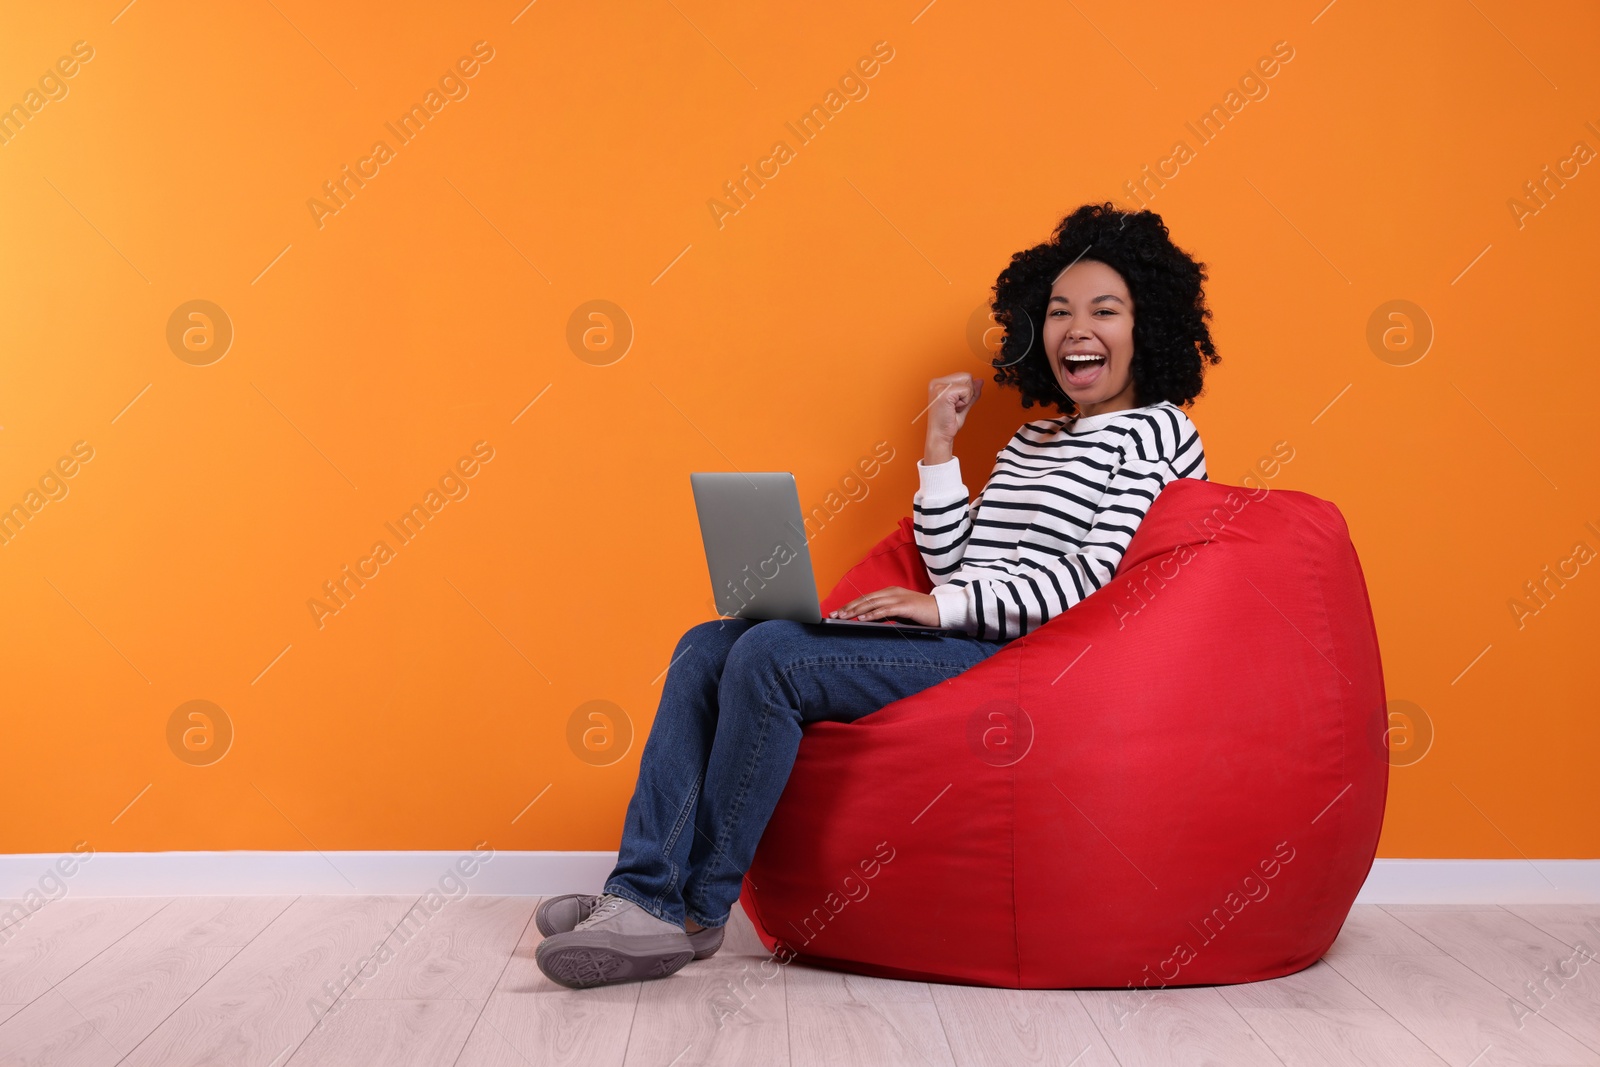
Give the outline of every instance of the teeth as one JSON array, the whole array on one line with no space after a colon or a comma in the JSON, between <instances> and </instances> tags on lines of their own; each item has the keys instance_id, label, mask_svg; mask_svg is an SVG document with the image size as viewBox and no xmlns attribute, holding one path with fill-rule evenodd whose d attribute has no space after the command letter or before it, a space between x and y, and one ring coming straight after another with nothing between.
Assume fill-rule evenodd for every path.
<instances>
[{"instance_id":1,"label":"teeth","mask_svg":"<svg viewBox=\"0 0 1600 1067\"><path fill-rule=\"evenodd\" d=\"M1073 362L1096 361L1104 359L1106 357L1095 355L1068 355L1066 359Z\"/></svg>"}]
</instances>

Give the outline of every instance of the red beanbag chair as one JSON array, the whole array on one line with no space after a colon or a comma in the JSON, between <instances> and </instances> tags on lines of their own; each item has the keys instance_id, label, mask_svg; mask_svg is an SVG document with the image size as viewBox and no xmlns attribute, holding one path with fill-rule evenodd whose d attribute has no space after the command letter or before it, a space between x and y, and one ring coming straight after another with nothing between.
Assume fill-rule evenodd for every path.
<instances>
[{"instance_id":1,"label":"red beanbag chair","mask_svg":"<svg viewBox=\"0 0 1600 1067\"><path fill-rule=\"evenodd\" d=\"M1317 962L1337 936L1375 856L1387 791L1386 706L1379 651L1364 578L1343 517L1333 504L1305 493L1180 479L1159 493L1112 580L1094 594L956 677L853 722L808 724L792 773L754 859L740 900L767 949L789 959L875 976L1020 988L1093 988L1240 983L1284 976ZM822 610L886 585L930 589L908 517L837 584Z\"/></svg>"}]
</instances>

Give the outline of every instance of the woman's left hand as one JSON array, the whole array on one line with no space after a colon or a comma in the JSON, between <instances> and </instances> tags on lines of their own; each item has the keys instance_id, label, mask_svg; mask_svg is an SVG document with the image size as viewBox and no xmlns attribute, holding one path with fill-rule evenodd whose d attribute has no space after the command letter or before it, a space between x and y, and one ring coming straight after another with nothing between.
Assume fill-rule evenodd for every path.
<instances>
[{"instance_id":1,"label":"woman's left hand","mask_svg":"<svg viewBox=\"0 0 1600 1067\"><path fill-rule=\"evenodd\" d=\"M898 618L910 620L920 625L937 627L941 624L937 600L931 595L900 587L887 587L854 599L831 613L830 617L852 619L878 620L888 618Z\"/></svg>"}]
</instances>

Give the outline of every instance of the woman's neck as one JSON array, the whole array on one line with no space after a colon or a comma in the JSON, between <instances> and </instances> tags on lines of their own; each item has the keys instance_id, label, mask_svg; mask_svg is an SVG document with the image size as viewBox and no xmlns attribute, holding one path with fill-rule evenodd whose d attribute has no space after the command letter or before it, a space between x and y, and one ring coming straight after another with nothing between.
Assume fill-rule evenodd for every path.
<instances>
[{"instance_id":1,"label":"woman's neck","mask_svg":"<svg viewBox=\"0 0 1600 1067\"><path fill-rule=\"evenodd\" d=\"M1071 425L1082 419L1096 418L1101 416L1115 414L1119 412L1136 410L1141 407L1152 406L1155 405L1137 405L1129 403L1122 406L1099 410L1087 411L1080 409L1077 414L1065 417L1067 424Z\"/></svg>"}]
</instances>

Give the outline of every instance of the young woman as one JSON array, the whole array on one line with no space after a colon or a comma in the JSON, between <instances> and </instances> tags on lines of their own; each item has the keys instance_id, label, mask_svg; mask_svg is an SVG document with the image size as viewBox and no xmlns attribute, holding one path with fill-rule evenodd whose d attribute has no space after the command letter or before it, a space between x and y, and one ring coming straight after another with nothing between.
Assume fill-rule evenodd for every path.
<instances>
[{"instance_id":1,"label":"young woman","mask_svg":"<svg viewBox=\"0 0 1600 1067\"><path fill-rule=\"evenodd\" d=\"M1052 405L1063 417L1029 422L1004 446L976 503L971 502L951 447L983 385L964 371L930 381L927 436L913 506L916 541L934 586L932 595L894 586L867 593L832 613L839 617L907 620L948 629L948 634L846 633L803 623L722 618L692 626L676 644L627 814L617 863L599 895L567 894L539 905L537 965L556 982L577 988L667 975L716 951L761 836L787 781L807 721L852 721L959 674L1091 595L1112 577L1139 524L1164 485L1183 477L1207 478L1198 430L1181 409L1202 394L1204 366L1219 362L1206 321L1205 268L1175 246L1158 214L1121 212L1109 203L1082 206L1060 222L1050 241L1015 254L994 287L993 312L1006 331L993 380L1019 389L1024 407Z\"/></svg>"}]
</instances>

